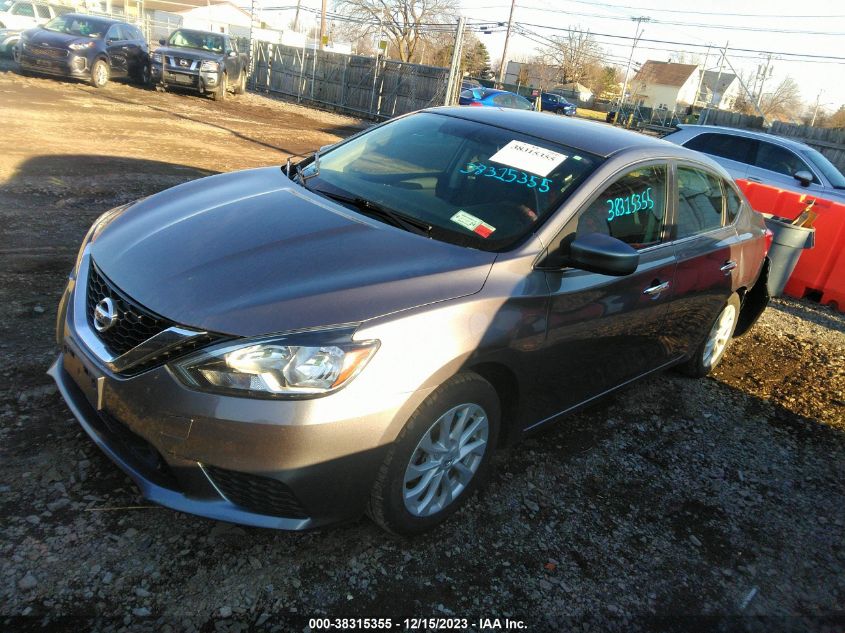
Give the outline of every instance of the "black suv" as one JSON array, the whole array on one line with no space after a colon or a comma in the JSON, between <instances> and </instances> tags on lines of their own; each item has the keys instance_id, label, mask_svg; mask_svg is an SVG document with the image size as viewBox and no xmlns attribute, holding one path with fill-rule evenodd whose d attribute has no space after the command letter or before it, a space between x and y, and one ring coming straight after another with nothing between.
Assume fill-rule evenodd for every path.
<instances>
[{"instance_id":1,"label":"black suv","mask_svg":"<svg viewBox=\"0 0 845 633\"><path fill-rule=\"evenodd\" d=\"M150 65L148 45L140 29L130 24L106 18L69 13L50 20L46 25L23 32L20 42L20 64L22 72L32 72L84 79L97 88L103 88L111 78L130 77L141 83L148 83Z\"/></svg>"},{"instance_id":2,"label":"black suv","mask_svg":"<svg viewBox=\"0 0 845 633\"><path fill-rule=\"evenodd\" d=\"M215 101L224 99L228 90L232 89L236 95L245 92L248 70L247 56L239 52L236 41L226 34L185 29L178 29L172 33L167 40L160 40L161 47L155 50L152 56L152 76L158 90L163 90L168 86L174 86L196 90L202 94L209 94Z\"/></svg>"}]
</instances>

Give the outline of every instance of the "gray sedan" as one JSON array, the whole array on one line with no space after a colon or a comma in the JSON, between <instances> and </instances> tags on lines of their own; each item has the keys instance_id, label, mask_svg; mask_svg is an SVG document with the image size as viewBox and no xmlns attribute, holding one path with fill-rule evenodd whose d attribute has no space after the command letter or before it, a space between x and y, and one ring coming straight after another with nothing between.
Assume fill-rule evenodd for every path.
<instances>
[{"instance_id":1,"label":"gray sedan","mask_svg":"<svg viewBox=\"0 0 845 633\"><path fill-rule=\"evenodd\" d=\"M523 111L458 107L422 111L379 125L292 166L264 168L196 180L108 212L93 225L81 248L59 308L57 335L61 353L50 371L67 403L92 440L133 479L148 499L181 511L258 526L302 530L366 514L389 531L410 534L429 529L451 516L488 477L494 450L640 378L671 366L699 378L716 366L734 337L748 330L767 303L765 227L722 168L699 154L659 140L602 125Z\"/></svg>"}]
</instances>

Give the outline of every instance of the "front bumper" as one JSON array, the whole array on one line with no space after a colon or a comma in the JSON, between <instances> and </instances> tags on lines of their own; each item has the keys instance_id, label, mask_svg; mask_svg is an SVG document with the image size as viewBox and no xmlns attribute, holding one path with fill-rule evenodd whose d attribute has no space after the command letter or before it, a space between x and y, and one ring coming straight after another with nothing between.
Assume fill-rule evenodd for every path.
<instances>
[{"instance_id":1,"label":"front bumper","mask_svg":"<svg viewBox=\"0 0 845 633\"><path fill-rule=\"evenodd\" d=\"M356 518L363 513L373 482L392 440L385 431L400 418L404 421L426 395L426 391L366 398L356 394L351 385L329 396L310 400L262 400L224 396L194 391L182 385L164 365L131 377L116 376L106 368L86 346L78 332L77 313L84 319L84 297L74 297L75 281L71 279L60 307L62 352L49 371L72 412L95 443L136 482L144 498L173 509L210 518L263 527L300 530ZM86 279L87 261L82 262L80 279Z\"/></svg>"},{"instance_id":2,"label":"front bumper","mask_svg":"<svg viewBox=\"0 0 845 633\"><path fill-rule=\"evenodd\" d=\"M83 56L70 54L66 57L60 58L35 55L25 49L21 50L18 44L18 60L22 69L27 71L65 77L81 78L82 79L90 77L90 68L87 58Z\"/></svg>"},{"instance_id":3,"label":"front bumper","mask_svg":"<svg viewBox=\"0 0 845 633\"><path fill-rule=\"evenodd\" d=\"M164 66L160 63L151 63L151 77L153 82L164 87L170 86L189 89L203 93L212 91L218 87L220 76L218 72L202 71L195 69L188 69L168 63Z\"/></svg>"}]
</instances>

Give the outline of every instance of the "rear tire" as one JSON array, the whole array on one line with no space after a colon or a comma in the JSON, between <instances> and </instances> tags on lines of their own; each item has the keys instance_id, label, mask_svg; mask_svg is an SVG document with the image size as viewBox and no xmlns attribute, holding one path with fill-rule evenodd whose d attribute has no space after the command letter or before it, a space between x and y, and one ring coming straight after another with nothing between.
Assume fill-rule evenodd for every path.
<instances>
[{"instance_id":1,"label":"rear tire","mask_svg":"<svg viewBox=\"0 0 845 633\"><path fill-rule=\"evenodd\" d=\"M702 343L697 347L692 358L679 368L682 373L693 378L701 378L707 376L719 363L730 345L738 320L740 309L740 301L737 295L733 294L728 300L720 312Z\"/></svg>"},{"instance_id":2,"label":"rear tire","mask_svg":"<svg viewBox=\"0 0 845 633\"><path fill-rule=\"evenodd\" d=\"M108 83L110 75L108 63L102 59L97 59L92 66L90 84L94 87L100 89L104 88Z\"/></svg>"},{"instance_id":3,"label":"rear tire","mask_svg":"<svg viewBox=\"0 0 845 633\"><path fill-rule=\"evenodd\" d=\"M441 385L414 412L390 449L378 473L367 508L368 515L381 527L396 534L409 535L418 534L439 525L457 511L487 479L500 425L500 401L492 385L478 374L467 372L458 374Z\"/></svg>"},{"instance_id":4,"label":"rear tire","mask_svg":"<svg viewBox=\"0 0 845 633\"><path fill-rule=\"evenodd\" d=\"M228 87L228 82L226 73L223 73L221 77L220 81L217 87L211 94L211 99L217 101L221 101L225 100Z\"/></svg>"}]
</instances>

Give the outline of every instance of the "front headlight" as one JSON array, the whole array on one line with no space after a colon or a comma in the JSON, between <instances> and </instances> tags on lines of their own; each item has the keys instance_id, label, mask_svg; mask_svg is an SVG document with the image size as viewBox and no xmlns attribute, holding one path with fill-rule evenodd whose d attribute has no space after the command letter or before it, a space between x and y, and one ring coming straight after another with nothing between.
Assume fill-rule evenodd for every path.
<instances>
[{"instance_id":1,"label":"front headlight","mask_svg":"<svg viewBox=\"0 0 845 633\"><path fill-rule=\"evenodd\" d=\"M95 45L95 41L81 41L79 42L74 42L68 45L71 50L76 51L84 50L92 47Z\"/></svg>"},{"instance_id":2,"label":"front headlight","mask_svg":"<svg viewBox=\"0 0 845 633\"><path fill-rule=\"evenodd\" d=\"M200 70L204 72L218 72L219 68L219 64L215 61L211 60L206 60L201 63Z\"/></svg>"},{"instance_id":3,"label":"front headlight","mask_svg":"<svg viewBox=\"0 0 845 633\"><path fill-rule=\"evenodd\" d=\"M151 59L153 63L157 63L159 64L163 63L163 57L161 53L154 52L151 56Z\"/></svg>"},{"instance_id":4,"label":"front headlight","mask_svg":"<svg viewBox=\"0 0 845 633\"><path fill-rule=\"evenodd\" d=\"M218 345L173 363L172 368L177 377L189 387L204 391L244 397L271 398L293 398L314 397L330 393L340 388L360 372L378 348L378 341L353 342L349 338L351 330L344 330L347 336L338 336L342 332L329 330L296 335L279 336L260 340L237 341Z\"/></svg>"}]
</instances>

